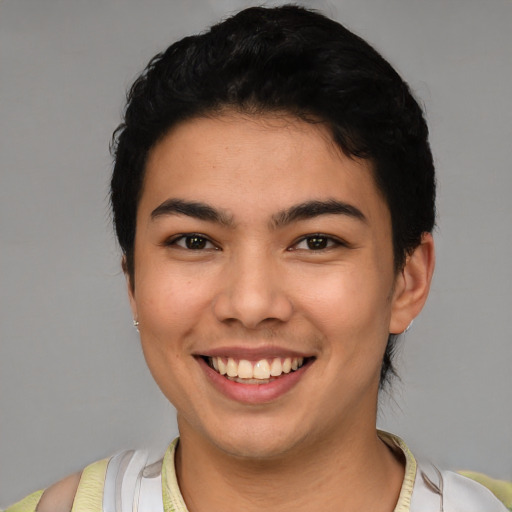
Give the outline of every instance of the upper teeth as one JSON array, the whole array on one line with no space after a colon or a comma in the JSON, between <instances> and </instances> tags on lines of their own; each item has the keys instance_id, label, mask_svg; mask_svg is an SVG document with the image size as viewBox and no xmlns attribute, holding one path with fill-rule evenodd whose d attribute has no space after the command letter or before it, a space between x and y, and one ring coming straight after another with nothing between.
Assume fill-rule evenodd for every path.
<instances>
[{"instance_id":1,"label":"upper teeth","mask_svg":"<svg viewBox=\"0 0 512 512\"><path fill-rule=\"evenodd\" d=\"M209 360L214 369L223 375L234 378L266 380L271 377L277 377L284 373L289 373L293 370L296 370L304 364L304 357L297 357L275 358L271 360L263 359L256 362L252 362L244 359L236 360L232 358L210 357Z\"/></svg>"}]
</instances>

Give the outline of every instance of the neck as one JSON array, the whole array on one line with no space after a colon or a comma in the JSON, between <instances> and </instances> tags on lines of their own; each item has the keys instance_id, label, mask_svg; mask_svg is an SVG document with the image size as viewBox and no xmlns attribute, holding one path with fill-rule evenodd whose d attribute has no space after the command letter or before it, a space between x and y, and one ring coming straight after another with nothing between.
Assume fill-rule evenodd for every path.
<instances>
[{"instance_id":1,"label":"neck","mask_svg":"<svg viewBox=\"0 0 512 512\"><path fill-rule=\"evenodd\" d=\"M297 512L315 510L352 512L371 509L375 512L392 512L397 502L404 474L403 464L378 437L375 428L364 430L360 428L334 437L327 437L320 443L308 444L307 439L292 453L270 460L256 460L234 457L225 453L187 429L182 434L176 458L176 468L181 491L190 512L218 512L226 510L228 503L230 509L250 512L271 509L276 512L293 510Z\"/></svg>"}]
</instances>

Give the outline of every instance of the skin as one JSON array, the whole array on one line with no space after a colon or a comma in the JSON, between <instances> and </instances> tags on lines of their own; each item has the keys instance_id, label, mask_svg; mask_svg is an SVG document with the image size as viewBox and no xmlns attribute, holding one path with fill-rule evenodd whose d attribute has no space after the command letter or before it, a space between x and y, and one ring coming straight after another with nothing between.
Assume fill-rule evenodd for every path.
<instances>
[{"instance_id":1,"label":"skin","mask_svg":"<svg viewBox=\"0 0 512 512\"><path fill-rule=\"evenodd\" d=\"M137 216L134 277L127 276L132 315L138 320L143 350L149 367L161 390L177 409L181 439L176 460L179 483L190 512L224 510L227 502L233 510L310 510L322 502L322 510L394 510L403 477L403 463L378 439L375 428L380 367L389 333L401 333L421 309L427 297L434 264L433 238L427 233L400 273L394 272L390 212L375 184L370 162L346 157L335 147L326 128L283 116L250 117L227 113L219 117L195 119L175 127L150 152ZM208 377L198 357L220 348L227 357L229 350L296 351L313 359L292 388L269 400L257 403L235 400L219 391ZM363 214L324 213L289 220L283 213L310 201L340 201ZM176 200L203 203L218 213L213 221L160 206ZM200 249L188 248L194 233ZM320 234L320 246L312 244L312 236Z\"/></svg>"},{"instance_id":2,"label":"skin","mask_svg":"<svg viewBox=\"0 0 512 512\"><path fill-rule=\"evenodd\" d=\"M73 502L80 479L81 475L81 472L77 472L61 480L45 490L36 508L37 512L69 512L72 508Z\"/></svg>"}]
</instances>

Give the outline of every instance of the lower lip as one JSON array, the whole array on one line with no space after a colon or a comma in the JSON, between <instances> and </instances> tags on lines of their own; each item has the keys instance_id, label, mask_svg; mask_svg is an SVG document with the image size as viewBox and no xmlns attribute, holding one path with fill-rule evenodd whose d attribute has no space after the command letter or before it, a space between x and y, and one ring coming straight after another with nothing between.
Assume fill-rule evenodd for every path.
<instances>
[{"instance_id":1,"label":"lower lip","mask_svg":"<svg viewBox=\"0 0 512 512\"><path fill-rule=\"evenodd\" d=\"M203 358L199 357L196 359L215 388L230 399L249 404L261 404L270 402L277 399L286 393L297 384L311 365L312 360L310 360L297 370L281 376L264 384L245 384L232 381L221 375L210 367Z\"/></svg>"}]
</instances>

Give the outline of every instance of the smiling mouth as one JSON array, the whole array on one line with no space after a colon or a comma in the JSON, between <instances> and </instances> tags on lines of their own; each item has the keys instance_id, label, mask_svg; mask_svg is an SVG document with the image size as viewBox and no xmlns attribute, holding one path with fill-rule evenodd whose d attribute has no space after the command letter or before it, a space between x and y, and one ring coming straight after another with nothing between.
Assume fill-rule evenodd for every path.
<instances>
[{"instance_id":1,"label":"smiling mouth","mask_svg":"<svg viewBox=\"0 0 512 512\"><path fill-rule=\"evenodd\" d=\"M295 372L314 359L311 357L276 357L269 359L261 359L257 361L251 361L244 359L237 359L229 357L211 357L203 356L203 358L210 368L234 382L246 384L266 384L286 375Z\"/></svg>"}]
</instances>

